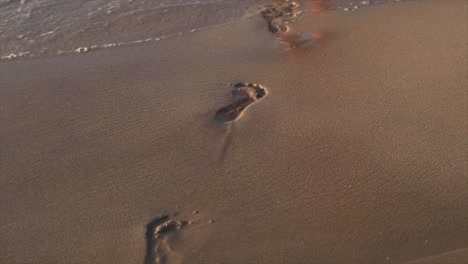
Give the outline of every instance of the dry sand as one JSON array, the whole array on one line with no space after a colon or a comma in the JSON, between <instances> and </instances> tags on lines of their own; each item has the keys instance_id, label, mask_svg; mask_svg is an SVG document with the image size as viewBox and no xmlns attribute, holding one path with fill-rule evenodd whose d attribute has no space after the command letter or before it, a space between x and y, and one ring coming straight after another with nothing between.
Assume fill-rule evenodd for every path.
<instances>
[{"instance_id":1,"label":"dry sand","mask_svg":"<svg viewBox=\"0 0 468 264\"><path fill-rule=\"evenodd\" d=\"M167 263L369 263L463 263L468 257L467 111L467 2L462 0L417 1L365 7L353 13L340 10L305 14L292 30L312 35L317 39L292 49L278 41L269 31L260 15L240 22L160 42L98 51L81 55L1 63L0 190L0 263L144 263L147 249L145 237L146 225L160 215L168 215L177 224L187 221L185 226L162 234L156 241L158 254ZM269 95L250 106L237 121L225 125L213 119L217 110L230 103L228 83L253 82L266 86Z\"/></svg>"}]
</instances>

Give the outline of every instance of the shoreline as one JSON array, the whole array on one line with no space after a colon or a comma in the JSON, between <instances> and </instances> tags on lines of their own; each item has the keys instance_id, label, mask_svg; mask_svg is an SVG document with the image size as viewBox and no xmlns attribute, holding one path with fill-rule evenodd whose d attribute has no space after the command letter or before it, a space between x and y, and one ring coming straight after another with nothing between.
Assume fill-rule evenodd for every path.
<instances>
[{"instance_id":1,"label":"shoreline","mask_svg":"<svg viewBox=\"0 0 468 264\"><path fill-rule=\"evenodd\" d=\"M42 3L30 1L23 5L13 6L12 2L0 7L0 13L7 17L1 22L4 28L10 28L10 32L15 32L15 35L0 31L0 40L2 44L0 58L0 63L52 57L86 53L103 49L133 46L145 43L156 44L160 41L239 22L252 16L256 16L262 12L262 7L268 5L268 0L252 0L250 5L247 1L239 3L235 8L236 12L227 12L233 7L227 8L231 3L206 3L199 6L195 3L189 5L161 6L152 11L156 14L150 13L142 16L139 5L146 3L142 0L132 0L133 6L107 4L93 10L82 20L93 20L95 24L103 26L106 31L113 31L113 36L87 25L74 25L79 19L72 23L66 18L54 18L53 14L60 7L48 2ZM340 9L344 12L354 12L362 8L383 4L396 4L390 0L361 1L350 5L344 0L325 1L321 0L304 1L301 11L314 13ZM214 20L219 22L205 25L195 25L182 23L182 13L192 19L197 18L202 21ZM69 10L70 6L63 5L72 17L83 16L90 10ZM155 26L171 28L156 33L147 30ZM34 21L42 20L50 21L41 27L35 27ZM147 17L164 17L159 23ZM212 14L220 12L226 17L222 19ZM146 7L151 10L156 7L150 5ZM123 27L123 32L114 28ZM143 20L150 20L145 23L137 22ZM133 7L140 11L131 11ZM172 15L167 15L168 9ZM169 25L166 20L172 21ZM46 10L51 5L51 10ZM9 23L16 20L14 24ZM128 26L133 24L133 28ZM206 12L200 11L206 9Z\"/></svg>"}]
</instances>

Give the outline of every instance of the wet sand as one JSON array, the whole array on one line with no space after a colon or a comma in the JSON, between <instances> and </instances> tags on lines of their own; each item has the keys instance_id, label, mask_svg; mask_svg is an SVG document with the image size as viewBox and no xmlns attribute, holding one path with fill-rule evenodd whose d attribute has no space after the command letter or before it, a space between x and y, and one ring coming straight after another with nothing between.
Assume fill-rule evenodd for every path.
<instances>
[{"instance_id":1,"label":"wet sand","mask_svg":"<svg viewBox=\"0 0 468 264\"><path fill-rule=\"evenodd\" d=\"M143 263L148 258L146 225L164 215L176 226L156 240L163 263L460 263L468 257L468 228L467 125L466 62L467 55L466 0L418 1L371 6L352 12L337 10L304 14L288 33L301 33L276 37L260 15L228 25L154 43L96 51L80 55L0 63L0 143L0 263ZM215 120L216 111L232 102L230 85L241 82L256 83L267 89L268 95L253 104L234 122L225 123Z\"/></svg>"}]
</instances>

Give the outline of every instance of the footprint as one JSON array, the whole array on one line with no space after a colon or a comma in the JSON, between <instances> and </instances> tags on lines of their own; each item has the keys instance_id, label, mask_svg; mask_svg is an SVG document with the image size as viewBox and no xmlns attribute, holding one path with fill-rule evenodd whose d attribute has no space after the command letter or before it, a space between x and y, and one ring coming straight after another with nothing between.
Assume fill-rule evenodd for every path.
<instances>
[{"instance_id":1,"label":"footprint","mask_svg":"<svg viewBox=\"0 0 468 264\"><path fill-rule=\"evenodd\" d=\"M273 33L281 44L283 45L283 49L288 52L297 49L302 50L306 50L307 48L315 45L315 38L313 38L312 34L305 34L295 31L290 25L297 20L302 13L300 4L294 1L288 0L274 0L273 2L264 6L261 12L262 17L267 21L269 31Z\"/></svg>"},{"instance_id":2,"label":"footprint","mask_svg":"<svg viewBox=\"0 0 468 264\"><path fill-rule=\"evenodd\" d=\"M147 241L147 251L145 259L145 264L161 264L167 262L167 258L171 253L171 249L168 243L168 236L176 232L180 229L190 223L188 221L180 220L171 220L168 215L164 215L156 218L147 225L146 237Z\"/></svg>"},{"instance_id":3,"label":"footprint","mask_svg":"<svg viewBox=\"0 0 468 264\"><path fill-rule=\"evenodd\" d=\"M218 120L226 123L231 122L236 120L240 117L247 107L267 95L266 90L262 85L251 83L238 83L233 85L234 89L231 93L231 95L235 100L234 102L220 109L216 112L215 117Z\"/></svg>"},{"instance_id":4,"label":"footprint","mask_svg":"<svg viewBox=\"0 0 468 264\"><path fill-rule=\"evenodd\" d=\"M261 13L263 17L268 23L269 31L275 34L279 34L284 33L288 31L288 24L294 21L301 13L300 9L299 11L300 6L297 2L288 0L275 0L274 2L263 7L263 9Z\"/></svg>"}]
</instances>

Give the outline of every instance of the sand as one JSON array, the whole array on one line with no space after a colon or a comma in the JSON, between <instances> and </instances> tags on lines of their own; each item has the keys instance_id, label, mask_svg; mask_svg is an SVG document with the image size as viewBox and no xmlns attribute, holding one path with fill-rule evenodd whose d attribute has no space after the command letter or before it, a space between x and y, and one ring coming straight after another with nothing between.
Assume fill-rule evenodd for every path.
<instances>
[{"instance_id":1,"label":"sand","mask_svg":"<svg viewBox=\"0 0 468 264\"><path fill-rule=\"evenodd\" d=\"M305 13L290 29L300 35L275 37L259 14L235 23L158 42L89 52L85 54L0 63L0 141L0 263L144 263L148 256L146 229L149 223L167 214L167 231L156 221L161 232L154 242L156 255L164 263L460 263L468 257L468 236L467 117L467 55L466 0L412 1L364 7L354 12L339 10ZM216 111L232 102L232 85L239 82L258 83L269 92L265 97L249 106L238 120L226 124L215 119Z\"/></svg>"}]
</instances>

